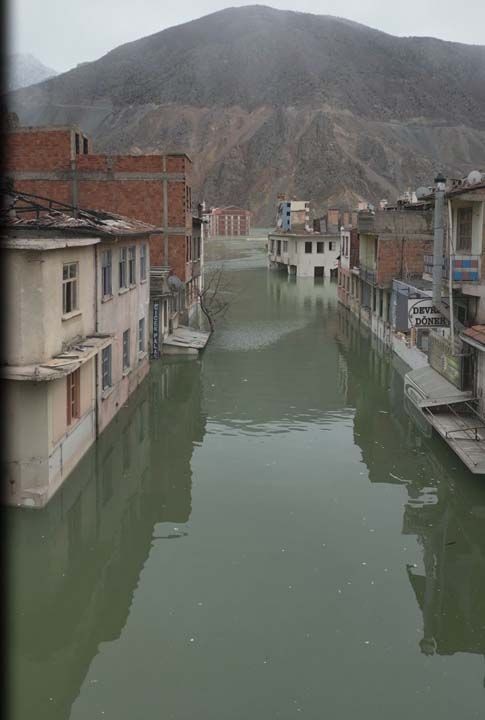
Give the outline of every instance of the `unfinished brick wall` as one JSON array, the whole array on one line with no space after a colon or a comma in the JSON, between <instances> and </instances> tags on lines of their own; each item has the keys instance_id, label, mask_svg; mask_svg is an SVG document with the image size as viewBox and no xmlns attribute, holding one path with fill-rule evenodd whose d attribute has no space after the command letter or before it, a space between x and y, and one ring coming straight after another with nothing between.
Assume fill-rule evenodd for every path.
<instances>
[{"instance_id":1,"label":"unfinished brick wall","mask_svg":"<svg viewBox=\"0 0 485 720\"><path fill-rule=\"evenodd\" d=\"M432 253L432 237L420 236L414 238L390 236L380 236L378 240L377 275L377 285L382 286L390 286L393 278L403 278L422 275L424 267L424 255Z\"/></svg>"},{"instance_id":2,"label":"unfinished brick wall","mask_svg":"<svg viewBox=\"0 0 485 720\"><path fill-rule=\"evenodd\" d=\"M12 175L15 187L24 191L88 209L112 212L143 221L161 229L164 227L164 181L167 185L167 227L183 229L179 234L169 234L169 258L163 258L164 239L162 234L154 234L150 242L151 262L156 265L170 264L181 279L191 275L190 268L186 269L186 236L192 232L191 191L192 163L186 155L107 155L93 154L88 138L88 154L83 154L83 136L77 128L48 129L44 128L13 129L6 137L8 170ZM77 131L80 139L80 154L75 153L75 135ZM38 177L25 179L24 172L38 173Z\"/></svg>"},{"instance_id":3,"label":"unfinished brick wall","mask_svg":"<svg viewBox=\"0 0 485 720\"><path fill-rule=\"evenodd\" d=\"M19 129L8 133L2 139L5 150L5 172L12 170L23 172L62 170L69 171L73 157L72 139L73 131L68 129L50 130L34 129L30 131Z\"/></svg>"}]
</instances>

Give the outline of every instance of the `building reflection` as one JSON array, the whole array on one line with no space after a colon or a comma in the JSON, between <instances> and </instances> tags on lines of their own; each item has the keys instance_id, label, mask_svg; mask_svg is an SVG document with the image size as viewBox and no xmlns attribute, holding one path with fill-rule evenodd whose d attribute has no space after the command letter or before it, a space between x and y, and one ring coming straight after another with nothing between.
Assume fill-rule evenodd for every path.
<instances>
[{"instance_id":1,"label":"building reflection","mask_svg":"<svg viewBox=\"0 0 485 720\"><path fill-rule=\"evenodd\" d=\"M405 569L423 617L423 628L418 648L426 655L450 655L461 652L485 655L485 486L482 479L469 473L444 443L423 432L423 425L412 409L405 405L402 377L387 353L360 331L358 322L343 308L339 308L339 326L336 338L342 356L340 382L349 404L355 407L354 433L372 482L398 483L406 487L408 496L403 519L403 535L415 535L422 550L421 566L407 565Z\"/></svg>"},{"instance_id":2,"label":"building reflection","mask_svg":"<svg viewBox=\"0 0 485 720\"><path fill-rule=\"evenodd\" d=\"M150 551L155 525L159 523L187 523L191 513L191 461L194 445L202 441L206 425L201 410L200 371L199 362L158 364L85 457L71 477L45 509L38 511L6 510L11 552L9 592L11 597L9 650L11 659L9 716L13 718L47 717L55 719L67 718L99 644L118 638L126 622L140 573Z\"/></svg>"}]
</instances>

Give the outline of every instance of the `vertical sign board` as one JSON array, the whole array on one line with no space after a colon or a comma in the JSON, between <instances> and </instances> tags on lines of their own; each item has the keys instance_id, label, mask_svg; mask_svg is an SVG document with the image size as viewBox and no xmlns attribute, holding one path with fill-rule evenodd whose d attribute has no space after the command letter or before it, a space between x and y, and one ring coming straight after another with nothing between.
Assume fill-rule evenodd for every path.
<instances>
[{"instance_id":1,"label":"vertical sign board","mask_svg":"<svg viewBox=\"0 0 485 720\"><path fill-rule=\"evenodd\" d=\"M152 336L152 359L160 359L160 348L159 344L160 336L160 305L159 301L154 301L153 306L153 313Z\"/></svg>"},{"instance_id":2,"label":"vertical sign board","mask_svg":"<svg viewBox=\"0 0 485 720\"><path fill-rule=\"evenodd\" d=\"M432 298L418 299L408 299L408 310L409 328L425 329L449 327L449 320L443 316L433 303Z\"/></svg>"}]
</instances>

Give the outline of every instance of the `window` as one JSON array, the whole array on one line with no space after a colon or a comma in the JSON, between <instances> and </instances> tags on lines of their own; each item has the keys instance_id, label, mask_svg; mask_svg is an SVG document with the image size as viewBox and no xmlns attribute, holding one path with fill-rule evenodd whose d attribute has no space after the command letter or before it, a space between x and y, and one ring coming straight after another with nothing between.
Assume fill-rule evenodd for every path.
<instances>
[{"instance_id":1,"label":"window","mask_svg":"<svg viewBox=\"0 0 485 720\"><path fill-rule=\"evenodd\" d=\"M140 248L140 281L145 281L147 278L147 244L142 244Z\"/></svg>"},{"instance_id":2,"label":"window","mask_svg":"<svg viewBox=\"0 0 485 720\"><path fill-rule=\"evenodd\" d=\"M311 254L312 252L312 242L306 241L305 244L305 254Z\"/></svg>"},{"instance_id":3,"label":"window","mask_svg":"<svg viewBox=\"0 0 485 720\"><path fill-rule=\"evenodd\" d=\"M128 273L129 285L131 286L136 284L136 246L130 246L128 249Z\"/></svg>"},{"instance_id":4,"label":"window","mask_svg":"<svg viewBox=\"0 0 485 720\"><path fill-rule=\"evenodd\" d=\"M332 251L333 249L333 243L331 240L329 243L329 251Z\"/></svg>"},{"instance_id":5,"label":"window","mask_svg":"<svg viewBox=\"0 0 485 720\"><path fill-rule=\"evenodd\" d=\"M67 376L67 425L70 425L74 419L78 419L80 416L80 368Z\"/></svg>"},{"instance_id":6,"label":"window","mask_svg":"<svg viewBox=\"0 0 485 720\"><path fill-rule=\"evenodd\" d=\"M381 290L379 292L379 317L382 318L383 318L383 298L384 292L385 291Z\"/></svg>"},{"instance_id":7,"label":"window","mask_svg":"<svg viewBox=\"0 0 485 720\"><path fill-rule=\"evenodd\" d=\"M472 207L467 208L459 208L457 214L457 250L471 252L472 235Z\"/></svg>"},{"instance_id":8,"label":"window","mask_svg":"<svg viewBox=\"0 0 485 720\"><path fill-rule=\"evenodd\" d=\"M317 253L324 253L324 242L317 242Z\"/></svg>"},{"instance_id":9,"label":"window","mask_svg":"<svg viewBox=\"0 0 485 720\"><path fill-rule=\"evenodd\" d=\"M129 369L130 365L130 329L123 332L123 371Z\"/></svg>"},{"instance_id":10,"label":"window","mask_svg":"<svg viewBox=\"0 0 485 720\"><path fill-rule=\"evenodd\" d=\"M78 309L78 263L63 264L63 314L68 314Z\"/></svg>"},{"instance_id":11,"label":"window","mask_svg":"<svg viewBox=\"0 0 485 720\"><path fill-rule=\"evenodd\" d=\"M78 133L75 133L75 152L77 156L80 152L80 138Z\"/></svg>"},{"instance_id":12,"label":"window","mask_svg":"<svg viewBox=\"0 0 485 720\"><path fill-rule=\"evenodd\" d=\"M110 345L107 347L102 349L102 389L104 390L112 386L112 346Z\"/></svg>"},{"instance_id":13,"label":"window","mask_svg":"<svg viewBox=\"0 0 485 720\"><path fill-rule=\"evenodd\" d=\"M288 241L284 240L286 241L283 241L283 253L288 253Z\"/></svg>"},{"instance_id":14,"label":"window","mask_svg":"<svg viewBox=\"0 0 485 720\"><path fill-rule=\"evenodd\" d=\"M88 154L89 148L88 138L84 137L83 138L83 154Z\"/></svg>"},{"instance_id":15,"label":"window","mask_svg":"<svg viewBox=\"0 0 485 720\"><path fill-rule=\"evenodd\" d=\"M119 288L122 289L127 287L127 247L122 247L124 248L120 248L119 271Z\"/></svg>"},{"instance_id":16,"label":"window","mask_svg":"<svg viewBox=\"0 0 485 720\"><path fill-rule=\"evenodd\" d=\"M281 240L277 240L277 253L276 253L279 257L281 254Z\"/></svg>"},{"instance_id":17,"label":"window","mask_svg":"<svg viewBox=\"0 0 485 720\"><path fill-rule=\"evenodd\" d=\"M112 251L110 250L103 251L101 256L102 276L102 293L103 297L108 297L112 295Z\"/></svg>"},{"instance_id":18,"label":"window","mask_svg":"<svg viewBox=\"0 0 485 720\"><path fill-rule=\"evenodd\" d=\"M142 354L145 350L145 318L139 319L138 346L138 352Z\"/></svg>"}]
</instances>

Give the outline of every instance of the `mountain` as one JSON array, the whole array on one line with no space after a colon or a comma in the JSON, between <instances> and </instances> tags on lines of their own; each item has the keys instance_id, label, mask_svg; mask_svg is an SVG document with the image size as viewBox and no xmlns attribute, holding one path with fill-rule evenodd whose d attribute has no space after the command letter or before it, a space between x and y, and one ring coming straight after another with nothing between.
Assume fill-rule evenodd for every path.
<instances>
[{"instance_id":1,"label":"mountain","mask_svg":"<svg viewBox=\"0 0 485 720\"><path fill-rule=\"evenodd\" d=\"M10 95L11 104L24 124L76 122L94 137L97 150L132 152L188 151L194 161L194 196L214 204L248 205L255 213L257 224L272 223L277 193L284 192L313 202L318 209L334 204L352 204L358 197L374 201L432 181L437 169L454 177L485 166L485 48L441 41L433 38L399 38L341 18L275 10L261 5L227 9L118 47L100 59Z\"/></svg>"},{"instance_id":2,"label":"mountain","mask_svg":"<svg viewBox=\"0 0 485 720\"><path fill-rule=\"evenodd\" d=\"M8 89L13 90L36 84L53 76L58 75L56 71L43 65L38 59L31 54L25 53L12 53L8 59Z\"/></svg>"}]
</instances>

